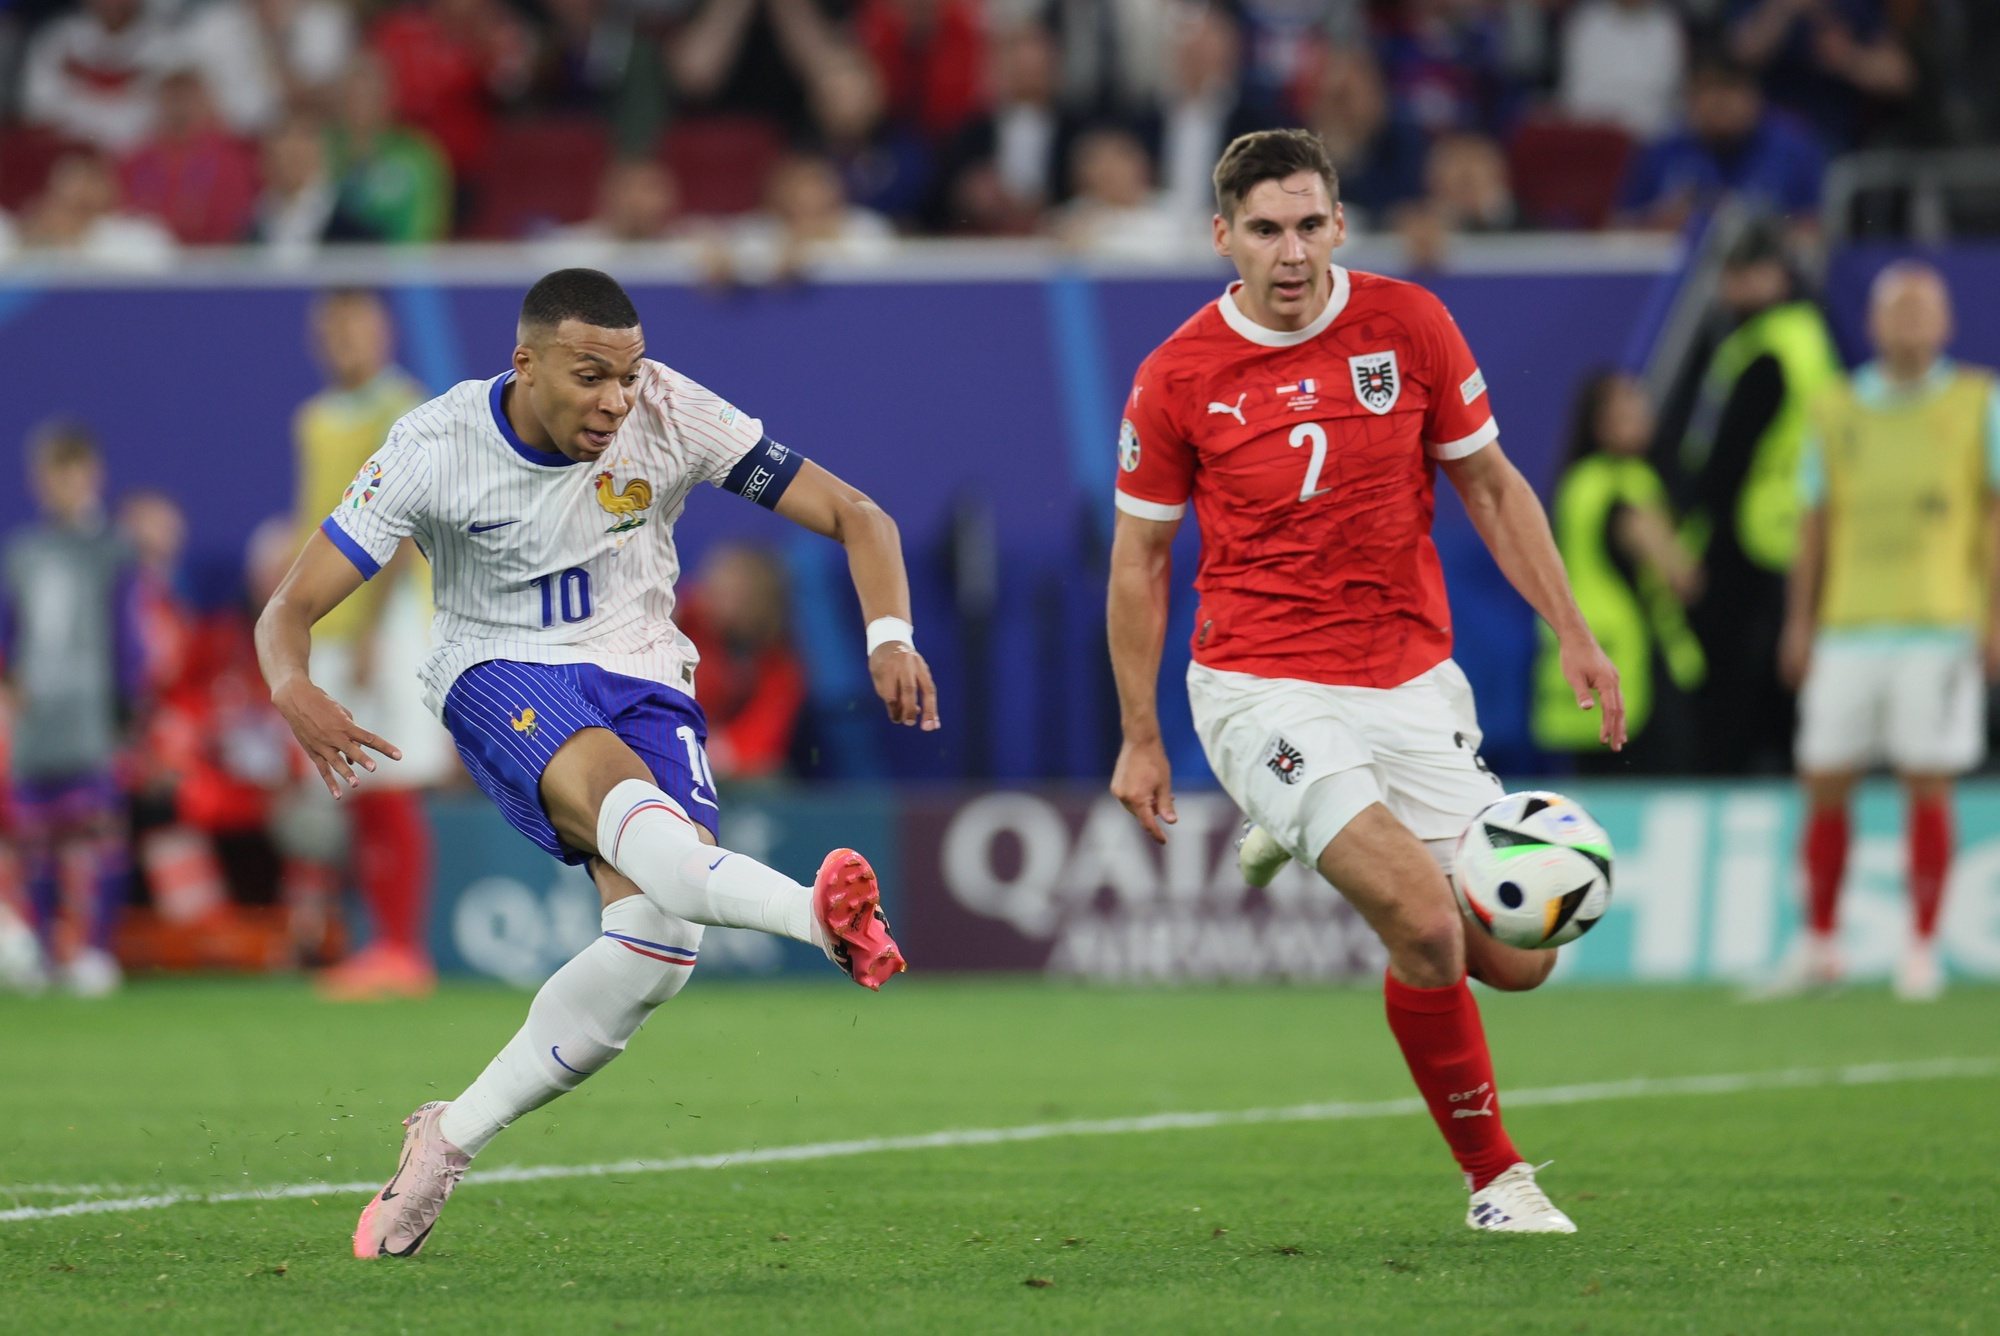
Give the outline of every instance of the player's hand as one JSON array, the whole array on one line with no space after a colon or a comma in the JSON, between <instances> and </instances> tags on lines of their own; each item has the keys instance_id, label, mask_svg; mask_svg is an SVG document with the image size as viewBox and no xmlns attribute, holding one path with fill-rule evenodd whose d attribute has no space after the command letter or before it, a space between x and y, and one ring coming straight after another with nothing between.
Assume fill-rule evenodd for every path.
<instances>
[{"instance_id":1,"label":"player's hand","mask_svg":"<svg viewBox=\"0 0 2000 1336\"><path fill-rule=\"evenodd\" d=\"M401 751L390 742L358 726L348 710L310 682L300 678L274 691L271 699L336 800L342 796L341 782L351 789L358 784L355 767L373 773L377 764L370 750L394 760L402 759Z\"/></svg>"},{"instance_id":2,"label":"player's hand","mask_svg":"<svg viewBox=\"0 0 2000 1336\"><path fill-rule=\"evenodd\" d=\"M925 660L907 643L892 641L879 645L869 657L869 669L876 692L885 704L891 722L919 726L925 731L934 731L941 727L934 683Z\"/></svg>"},{"instance_id":3,"label":"player's hand","mask_svg":"<svg viewBox=\"0 0 2000 1336\"><path fill-rule=\"evenodd\" d=\"M1811 623L1788 618L1782 629L1779 642L1777 667L1781 681L1789 689L1795 692L1800 689L1810 668L1812 654L1813 628Z\"/></svg>"},{"instance_id":4,"label":"player's hand","mask_svg":"<svg viewBox=\"0 0 2000 1336\"><path fill-rule=\"evenodd\" d=\"M1171 771L1161 740L1154 738L1148 741L1135 743L1128 738L1121 748L1110 786L1111 791L1157 843L1166 844L1166 835L1161 823L1171 825L1177 821L1172 790Z\"/></svg>"},{"instance_id":5,"label":"player's hand","mask_svg":"<svg viewBox=\"0 0 2000 1336\"><path fill-rule=\"evenodd\" d=\"M1586 711L1601 707L1600 741L1615 751L1621 751L1627 739L1625 713L1617 670L1594 639L1586 638L1582 643L1566 642L1561 645L1560 663L1564 678L1576 696L1578 707Z\"/></svg>"}]
</instances>

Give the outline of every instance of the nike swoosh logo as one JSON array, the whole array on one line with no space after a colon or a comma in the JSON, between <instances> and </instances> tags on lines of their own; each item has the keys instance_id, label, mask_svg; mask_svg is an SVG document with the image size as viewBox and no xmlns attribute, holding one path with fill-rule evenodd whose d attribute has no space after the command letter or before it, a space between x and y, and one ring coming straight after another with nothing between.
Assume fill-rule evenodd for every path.
<instances>
[{"instance_id":1,"label":"nike swoosh logo","mask_svg":"<svg viewBox=\"0 0 2000 1336\"><path fill-rule=\"evenodd\" d=\"M712 871L719 867L720 863L730 856L728 853L723 853L719 858L707 866Z\"/></svg>"},{"instance_id":2,"label":"nike swoosh logo","mask_svg":"<svg viewBox=\"0 0 2000 1336\"><path fill-rule=\"evenodd\" d=\"M573 1067L562 1059L558 1051L560 1045L552 1045L551 1054L554 1060L566 1070L579 1075L589 1075Z\"/></svg>"},{"instance_id":3,"label":"nike swoosh logo","mask_svg":"<svg viewBox=\"0 0 2000 1336\"><path fill-rule=\"evenodd\" d=\"M391 1190L399 1180L407 1165L411 1154L411 1150L406 1150L397 1170L380 1195L380 1200L385 1202L396 1198L399 1194Z\"/></svg>"},{"instance_id":4,"label":"nike swoosh logo","mask_svg":"<svg viewBox=\"0 0 2000 1336\"><path fill-rule=\"evenodd\" d=\"M487 532L519 523L518 519L497 522L473 523L467 526L468 533L478 534Z\"/></svg>"}]
</instances>

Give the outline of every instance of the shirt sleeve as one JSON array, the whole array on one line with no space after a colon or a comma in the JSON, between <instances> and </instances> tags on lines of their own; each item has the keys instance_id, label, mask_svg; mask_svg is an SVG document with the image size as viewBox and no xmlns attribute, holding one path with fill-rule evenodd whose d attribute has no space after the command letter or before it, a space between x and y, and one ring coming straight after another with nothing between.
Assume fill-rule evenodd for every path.
<instances>
[{"instance_id":1,"label":"shirt sleeve","mask_svg":"<svg viewBox=\"0 0 2000 1336\"><path fill-rule=\"evenodd\" d=\"M1171 389L1164 376L1156 375L1151 359L1139 368L1119 429L1115 503L1118 510L1142 519L1172 522L1182 517L1192 490L1196 464L1196 452L1173 420Z\"/></svg>"},{"instance_id":2,"label":"shirt sleeve","mask_svg":"<svg viewBox=\"0 0 2000 1336\"><path fill-rule=\"evenodd\" d=\"M767 437L761 420L751 416L704 386L661 368L656 391L667 395L668 414L695 477L767 508L773 508L805 462L802 454Z\"/></svg>"},{"instance_id":3,"label":"shirt sleeve","mask_svg":"<svg viewBox=\"0 0 2000 1336\"><path fill-rule=\"evenodd\" d=\"M1816 509L1825 503L1827 488L1822 439L1817 432L1810 432L1805 438L1802 445L1797 474L1797 492L1800 503L1807 510Z\"/></svg>"},{"instance_id":4,"label":"shirt sleeve","mask_svg":"<svg viewBox=\"0 0 2000 1336\"><path fill-rule=\"evenodd\" d=\"M391 559L402 541L415 535L431 511L434 488L431 457L424 441L398 424L390 433L382 448L362 465L331 514L321 523L321 531L348 557L367 580Z\"/></svg>"},{"instance_id":5,"label":"shirt sleeve","mask_svg":"<svg viewBox=\"0 0 2000 1336\"><path fill-rule=\"evenodd\" d=\"M1984 424L1986 475L1989 487L2000 493L2000 381L1994 381L1989 386Z\"/></svg>"},{"instance_id":6,"label":"shirt sleeve","mask_svg":"<svg viewBox=\"0 0 2000 1336\"><path fill-rule=\"evenodd\" d=\"M1425 353L1430 375L1430 396L1424 422L1424 441L1428 452L1434 459L1449 460L1467 457L1498 438L1499 430L1492 414L1485 379L1459 327L1442 304L1431 296L1427 302L1430 317L1419 336L1419 348Z\"/></svg>"}]
</instances>

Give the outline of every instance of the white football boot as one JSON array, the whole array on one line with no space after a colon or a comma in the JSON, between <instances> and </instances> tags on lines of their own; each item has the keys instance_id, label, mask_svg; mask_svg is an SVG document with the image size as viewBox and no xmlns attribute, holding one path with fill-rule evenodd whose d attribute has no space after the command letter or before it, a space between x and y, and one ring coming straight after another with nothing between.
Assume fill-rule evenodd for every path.
<instances>
[{"instance_id":1,"label":"white football boot","mask_svg":"<svg viewBox=\"0 0 2000 1336\"><path fill-rule=\"evenodd\" d=\"M1483 1188L1471 1195L1466 1222L1473 1229L1500 1232L1573 1234L1577 1228L1569 1217L1552 1204L1535 1179L1536 1167L1522 1162L1513 1165Z\"/></svg>"},{"instance_id":2,"label":"white football boot","mask_svg":"<svg viewBox=\"0 0 2000 1336\"><path fill-rule=\"evenodd\" d=\"M1253 822L1245 821L1237 843L1237 859L1240 873L1247 885L1257 888L1267 887L1292 856L1273 837Z\"/></svg>"},{"instance_id":3,"label":"white football boot","mask_svg":"<svg viewBox=\"0 0 2000 1336\"><path fill-rule=\"evenodd\" d=\"M1806 931L1798 937L1769 980L1749 991L1746 996L1753 1001L1781 1000L1834 989L1842 983L1845 971L1844 964L1833 938Z\"/></svg>"},{"instance_id":4,"label":"white football boot","mask_svg":"<svg viewBox=\"0 0 2000 1336\"><path fill-rule=\"evenodd\" d=\"M105 998L117 993L123 982L122 970L114 957L102 949L88 947L78 951L62 969L62 983L72 995L82 998Z\"/></svg>"},{"instance_id":5,"label":"white football boot","mask_svg":"<svg viewBox=\"0 0 2000 1336\"><path fill-rule=\"evenodd\" d=\"M1895 997L1904 1002L1929 1002L1939 1000L1945 988L1945 976L1933 942L1912 940L1899 961L1893 976L1892 986Z\"/></svg>"},{"instance_id":6,"label":"white football boot","mask_svg":"<svg viewBox=\"0 0 2000 1336\"><path fill-rule=\"evenodd\" d=\"M4 904L0 902L0 991L16 992L28 995L38 995L46 989L49 981L38 940L33 930Z\"/></svg>"}]
</instances>

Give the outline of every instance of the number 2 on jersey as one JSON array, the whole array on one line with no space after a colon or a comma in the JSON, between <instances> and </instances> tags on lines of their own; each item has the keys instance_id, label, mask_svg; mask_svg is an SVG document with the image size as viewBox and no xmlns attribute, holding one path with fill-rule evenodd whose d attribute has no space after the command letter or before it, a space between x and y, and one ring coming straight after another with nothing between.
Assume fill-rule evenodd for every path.
<instances>
[{"instance_id":1,"label":"number 2 on jersey","mask_svg":"<svg viewBox=\"0 0 2000 1336\"><path fill-rule=\"evenodd\" d=\"M571 567L559 573L535 577L532 582L540 591L542 628L554 625L559 600L562 620L567 623L577 623L588 618L592 611L589 571L580 567Z\"/></svg>"},{"instance_id":2,"label":"number 2 on jersey","mask_svg":"<svg viewBox=\"0 0 2000 1336\"><path fill-rule=\"evenodd\" d=\"M1324 465L1328 442L1326 430L1319 423L1305 422L1295 427L1290 434L1289 443L1294 448L1309 442L1311 446L1310 457L1303 485L1299 497L1301 503L1325 494L1332 489L1316 487Z\"/></svg>"}]
</instances>

